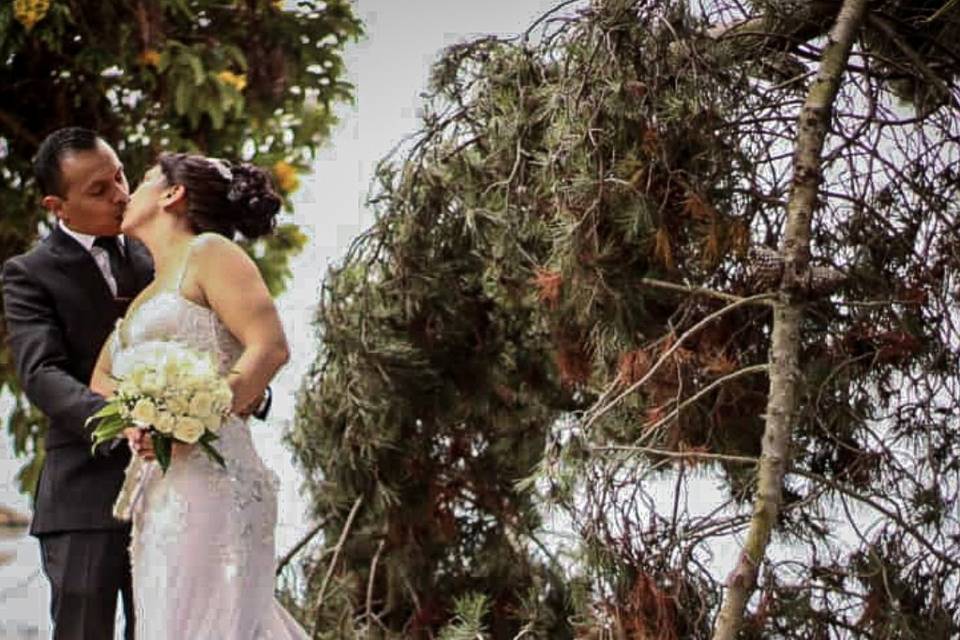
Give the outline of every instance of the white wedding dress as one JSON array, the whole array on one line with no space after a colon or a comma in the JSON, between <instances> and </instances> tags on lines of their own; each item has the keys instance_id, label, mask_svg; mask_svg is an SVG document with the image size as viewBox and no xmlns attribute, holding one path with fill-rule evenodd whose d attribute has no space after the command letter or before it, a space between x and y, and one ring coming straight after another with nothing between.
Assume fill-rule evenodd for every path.
<instances>
[{"instance_id":1,"label":"white wedding dress","mask_svg":"<svg viewBox=\"0 0 960 640\"><path fill-rule=\"evenodd\" d=\"M274 597L275 554L274 535L277 516L277 475L265 465L255 450L247 421L233 416L223 425L216 445L226 461L225 469L213 462L196 445L187 456L174 458L165 476L154 461L141 466L139 491L129 510L133 525L131 552L137 640L268 640L307 639L307 634ZM173 340L216 355L222 375L228 373L243 349L212 310L184 298L177 290L157 294L133 310L132 316L119 322L110 344L115 373L123 369L125 350L148 340Z\"/></svg>"}]
</instances>

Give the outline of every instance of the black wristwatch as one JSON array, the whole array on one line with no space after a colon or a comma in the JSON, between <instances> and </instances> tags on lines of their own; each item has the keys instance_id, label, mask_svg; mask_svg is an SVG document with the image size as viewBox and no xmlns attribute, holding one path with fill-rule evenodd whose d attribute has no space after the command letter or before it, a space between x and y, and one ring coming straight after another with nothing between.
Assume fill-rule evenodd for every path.
<instances>
[{"instance_id":1,"label":"black wristwatch","mask_svg":"<svg viewBox=\"0 0 960 640\"><path fill-rule=\"evenodd\" d=\"M272 390L270 386L267 386L264 392L264 397L252 413L254 417L260 420L265 420L271 407L272 401Z\"/></svg>"}]
</instances>

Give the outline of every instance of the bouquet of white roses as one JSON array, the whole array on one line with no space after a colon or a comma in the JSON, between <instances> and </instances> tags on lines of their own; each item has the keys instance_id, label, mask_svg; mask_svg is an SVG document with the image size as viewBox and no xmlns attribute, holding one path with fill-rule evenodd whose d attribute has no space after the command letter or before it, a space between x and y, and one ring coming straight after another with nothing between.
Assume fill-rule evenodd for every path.
<instances>
[{"instance_id":1,"label":"bouquet of white roses","mask_svg":"<svg viewBox=\"0 0 960 640\"><path fill-rule=\"evenodd\" d=\"M94 449L102 443L120 436L126 427L135 425L150 431L157 462L165 473L169 465L173 441L191 444L199 443L207 454L221 466L225 466L222 456L212 445L231 406L232 392L225 379L219 375L212 357L176 342L150 341L135 346L125 351L114 365L112 374L117 383L114 396L101 410L89 418L87 422L99 421L93 432Z\"/></svg>"}]
</instances>

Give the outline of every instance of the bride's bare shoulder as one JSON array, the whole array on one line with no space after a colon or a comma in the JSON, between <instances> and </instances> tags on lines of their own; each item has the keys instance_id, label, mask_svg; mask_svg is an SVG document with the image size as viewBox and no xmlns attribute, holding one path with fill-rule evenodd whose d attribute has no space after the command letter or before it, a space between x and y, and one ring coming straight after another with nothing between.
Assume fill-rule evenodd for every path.
<instances>
[{"instance_id":1,"label":"bride's bare shoulder","mask_svg":"<svg viewBox=\"0 0 960 640\"><path fill-rule=\"evenodd\" d=\"M206 232L197 235L192 242L192 253L199 261L212 262L219 259L232 257L235 259L248 256L240 245L232 240L220 234L212 232Z\"/></svg>"},{"instance_id":2,"label":"bride's bare shoulder","mask_svg":"<svg viewBox=\"0 0 960 640\"><path fill-rule=\"evenodd\" d=\"M223 251L232 248L242 251L242 248L234 241L216 232L204 232L197 235L191 242L194 253L213 251Z\"/></svg>"},{"instance_id":3,"label":"bride's bare shoulder","mask_svg":"<svg viewBox=\"0 0 960 640\"><path fill-rule=\"evenodd\" d=\"M193 242L192 251L194 259L201 272L209 275L245 271L251 267L256 268L253 261L239 244L217 233L208 232L199 234Z\"/></svg>"}]
</instances>

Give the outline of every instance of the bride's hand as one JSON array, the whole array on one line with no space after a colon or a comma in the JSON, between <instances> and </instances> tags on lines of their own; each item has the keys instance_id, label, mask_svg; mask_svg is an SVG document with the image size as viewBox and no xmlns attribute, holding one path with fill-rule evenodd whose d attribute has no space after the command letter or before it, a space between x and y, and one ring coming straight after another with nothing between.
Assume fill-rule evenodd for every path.
<instances>
[{"instance_id":1,"label":"bride's hand","mask_svg":"<svg viewBox=\"0 0 960 640\"><path fill-rule=\"evenodd\" d=\"M260 406L263 402L266 396L266 392L264 392L254 398L246 405L235 410L236 415L242 418L245 418L253 414Z\"/></svg>"},{"instance_id":2,"label":"bride's hand","mask_svg":"<svg viewBox=\"0 0 960 640\"><path fill-rule=\"evenodd\" d=\"M123 430L123 434L127 439L132 452L147 461L155 459L155 454L151 437L148 432L138 427L129 427Z\"/></svg>"},{"instance_id":3,"label":"bride's hand","mask_svg":"<svg viewBox=\"0 0 960 640\"><path fill-rule=\"evenodd\" d=\"M174 440L172 444L171 458L177 458L187 456L191 451L194 445L189 444L181 442Z\"/></svg>"}]
</instances>

